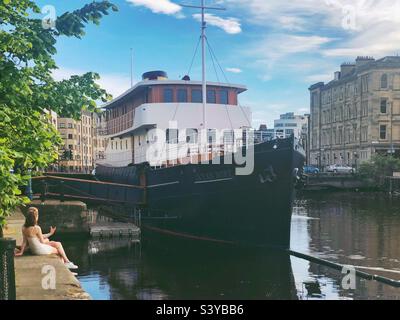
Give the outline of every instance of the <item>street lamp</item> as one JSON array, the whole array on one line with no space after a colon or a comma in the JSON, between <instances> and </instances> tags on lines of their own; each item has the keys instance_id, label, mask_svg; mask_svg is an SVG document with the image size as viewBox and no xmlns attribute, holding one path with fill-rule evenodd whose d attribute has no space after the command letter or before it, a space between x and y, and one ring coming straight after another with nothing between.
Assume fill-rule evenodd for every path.
<instances>
[{"instance_id":1,"label":"street lamp","mask_svg":"<svg viewBox=\"0 0 400 320\"><path fill-rule=\"evenodd\" d=\"M356 151L352 154L354 155L354 160L355 168L357 171L358 167L358 160L359 156L357 152Z\"/></svg>"}]
</instances>

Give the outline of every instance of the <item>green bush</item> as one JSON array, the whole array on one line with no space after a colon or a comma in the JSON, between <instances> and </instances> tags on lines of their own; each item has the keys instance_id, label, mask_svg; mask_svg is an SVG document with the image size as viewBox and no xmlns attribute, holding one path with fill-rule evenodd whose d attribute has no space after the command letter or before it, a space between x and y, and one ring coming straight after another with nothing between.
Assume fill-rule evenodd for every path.
<instances>
[{"instance_id":1,"label":"green bush","mask_svg":"<svg viewBox=\"0 0 400 320\"><path fill-rule=\"evenodd\" d=\"M378 186L384 186L385 178L389 176L393 176L393 172L400 172L400 159L394 157L390 155L381 155L377 154L372 156L371 160L367 162L362 163L360 167L358 172L359 176L364 179L369 180L373 183Z\"/></svg>"}]
</instances>

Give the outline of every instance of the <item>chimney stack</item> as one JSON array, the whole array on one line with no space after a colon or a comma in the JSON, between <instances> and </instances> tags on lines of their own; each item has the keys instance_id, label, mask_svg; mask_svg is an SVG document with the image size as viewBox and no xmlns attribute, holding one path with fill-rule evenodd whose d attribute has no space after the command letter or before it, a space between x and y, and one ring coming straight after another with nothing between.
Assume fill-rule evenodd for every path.
<instances>
[{"instance_id":1,"label":"chimney stack","mask_svg":"<svg viewBox=\"0 0 400 320\"><path fill-rule=\"evenodd\" d=\"M362 56L358 56L360 57L357 57L356 62L356 68L358 68L371 62L375 61L376 60L372 57L364 56L366 57Z\"/></svg>"},{"instance_id":2,"label":"chimney stack","mask_svg":"<svg viewBox=\"0 0 400 320\"><path fill-rule=\"evenodd\" d=\"M352 63L343 63L341 66L341 72L340 70L341 78L343 78L350 74L355 70L356 66L356 64Z\"/></svg>"}]
</instances>

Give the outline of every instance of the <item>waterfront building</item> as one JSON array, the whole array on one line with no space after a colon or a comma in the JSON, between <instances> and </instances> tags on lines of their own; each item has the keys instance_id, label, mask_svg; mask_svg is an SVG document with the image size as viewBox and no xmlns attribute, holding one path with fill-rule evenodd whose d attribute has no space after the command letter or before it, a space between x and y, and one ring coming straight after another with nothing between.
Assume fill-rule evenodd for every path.
<instances>
[{"instance_id":1,"label":"waterfront building","mask_svg":"<svg viewBox=\"0 0 400 320\"><path fill-rule=\"evenodd\" d=\"M301 139L303 132L307 130L308 121L306 116L302 115L296 115L292 112L280 115L280 119L274 121L275 137L279 139L288 138L293 135L294 135L296 139Z\"/></svg>"},{"instance_id":2,"label":"waterfront building","mask_svg":"<svg viewBox=\"0 0 400 320\"><path fill-rule=\"evenodd\" d=\"M265 124L261 124L258 131L255 131L255 141L259 142L263 142L273 140L275 137L275 130L273 129L268 129L266 125Z\"/></svg>"},{"instance_id":3,"label":"waterfront building","mask_svg":"<svg viewBox=\"0 0 400 320\"><path fill-rule=\"evenodd\" d=\"M389 56L378 60L371 57L358 57L354 63L345 63L341 65L341 70L336 72L333 80L326 84L322 82L316 83L309 88L310 94L311 119L310 138L311 142L310 163L322 167L334 164L342 164L357 167L362 162L369 160L374 153L400 155L400 56Z\"/></svg>"},{"instance_id":4,"label":"waterfront building","mask_svg":"<svg viewBox=\"0 0 400 320\"><path fill-rule=\"evenodd\" d=\"M94 169L96 160L103 159L106 145L106 142L104 138L99 132L103 125L103 115L89 112L83 111L80 120L75 120L71 118L58 117L58 129L63 140L64 144L60 151L59 162L59 170L69 172L89 173Z\"/></svg>"},{"instance_id":5,"label":"waterfront building","mask_svg":"<svg viewBox=\"0 0 400 320\"><path fill-rule=\"evenodd\" d=\"M58 127L58 118L57 113L51 110L44 109L44 112L48 117L49 122L56 128Z\"/></svg>"}]
</instances>

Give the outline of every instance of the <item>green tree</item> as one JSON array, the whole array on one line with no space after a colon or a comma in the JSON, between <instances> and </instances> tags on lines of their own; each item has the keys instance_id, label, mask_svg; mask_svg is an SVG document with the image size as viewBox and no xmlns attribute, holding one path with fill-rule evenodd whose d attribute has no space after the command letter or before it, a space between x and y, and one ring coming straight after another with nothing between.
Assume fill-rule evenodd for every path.
<instances>
[{"instance_id":1,"label":"green tree","mask_svg":"<svg viewBox=\"0 0 400 320\"><path fill-rule=\"evenodd\" d=\"M372 156L371 160L361 164L358 174L363 178L372 182L375 186L382 187L385 181L385 177L389 176L393 176L393 172L400 172L400 159L394 157L390 155L381 155L377 154Z\"/></svg>"},{"instance_id":2,"label":"green tree","mask_svg":"<svg viewBox=\"0 0 400 320\"><path fill-rule=\"evenodd\" d=\"M29 178L28 169L43 168L56 161L61 140L56 130L51 124L47 116L49 109L63 116L78 119L82 110L97 111L97 101L107 102L112 97L95 82L100 78L98 74L89 72L81 76L72 76L69 80L55 81L51 75L57 67L53 57L57 52L55 46L58 39L62 36L81 38L85 33L85 26L89 23L99 24L101 18L111 11L118 11L117 7L108 1L93 2L76 11L65 13L57 18L52 28L44 28L42 19L37 17L41 10L33 0L0 0L0 234L6 218L16 207L29 201L21 195L20 187L26 184Z\"/></svg>"}]
</instances>

